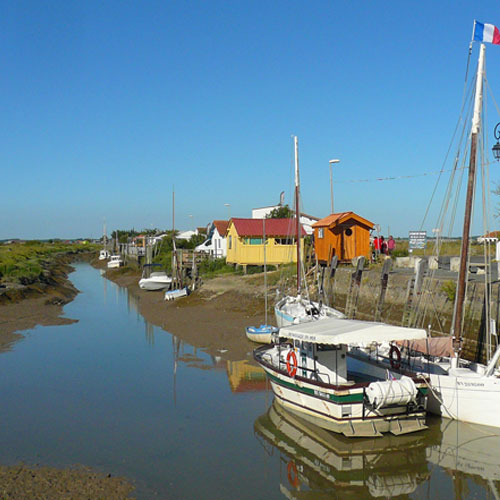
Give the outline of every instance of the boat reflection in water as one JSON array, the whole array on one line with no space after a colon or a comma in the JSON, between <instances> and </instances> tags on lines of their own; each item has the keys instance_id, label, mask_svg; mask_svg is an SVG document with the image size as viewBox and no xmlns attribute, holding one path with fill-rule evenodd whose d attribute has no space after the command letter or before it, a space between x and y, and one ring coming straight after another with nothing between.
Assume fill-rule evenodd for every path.
<instances>
[{"instance_id":1,"label":"boat reflection in water","mask_svg":"<svg viewBox=\"0 0 500 500\"><path fill-rule=\"evenodd\" d=\"M472 481L487 491L487 498L500 499L500 429L442 418L440 425L440 443L428 447L427 456L429 463L445 470L453 479L455 494L456 498L465 498L469 489L468 480Z\"/></svg>"},{"instance_id":2,"label":"boat reflection in water","mask_svg":"<svg viewBox=\"0 0 500 500\"><path fill-rule=\"evenodd\" d=\"M366 498L389 497L413 493L418 485L429 477L426 456L426 447L430 437L429 432L396 436L388 434L378 438L354 439L330 432L316 426L285 410L275 401L266 414L258 418L254 425L255 432L280 451L286 467L286 480L280 484L280 490L288 498L309 498L318 495L339 495L343 498Z\"/></svg>"},{"instance_id":3,"label":"boat reflection in water","mask_svg":"<svg viewBox=\"0 0 500 500\"><path fill-rule=\"evenodd\" d=\"M276 449L280 451L281 477L280 490L287 499L324 498L387 498L413 494L422 483L427 491L434 491L428 498L437 498L436 491L440 491L442 498L491 498L500 499L500 433L499 429L444 419L434 419L429 422L429 429L421 433L398 436L388 435L377 438L346 438L313 425L285 409L274 401L269 410L254 422L254 431L266 450L271 454Z\"/></svg>"}]
</instances>

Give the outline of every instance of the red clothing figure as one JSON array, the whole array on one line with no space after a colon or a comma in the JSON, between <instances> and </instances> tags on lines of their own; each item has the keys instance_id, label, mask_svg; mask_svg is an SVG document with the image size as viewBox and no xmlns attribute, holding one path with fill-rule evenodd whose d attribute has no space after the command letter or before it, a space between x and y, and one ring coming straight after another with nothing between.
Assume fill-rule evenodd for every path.
<instances>
[{"instance_id":1,"label":"red clothing figure","mask_svg":"<svg viewBox=\"0 0 500 500\"><path fill-rule=\"evenodd\" d=\"M392 255L393 251L395 248L395 241L392 236L389 236L389 239L387 243L388 251L389 255Z\"/></svg>"}]
</instances>

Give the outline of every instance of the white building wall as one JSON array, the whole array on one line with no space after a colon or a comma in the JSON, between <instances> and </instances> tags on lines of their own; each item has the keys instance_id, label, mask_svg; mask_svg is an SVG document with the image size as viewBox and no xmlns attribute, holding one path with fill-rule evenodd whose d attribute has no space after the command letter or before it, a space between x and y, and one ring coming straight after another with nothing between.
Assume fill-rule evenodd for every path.
<instances>
[{"instance_id":1,"label":"white building wall","mask_svg":"<svg viewBox=\"0 0 500 500\"><path fill-rule=\"evenodd\" d=\"M279 206L281 205L276 205L274 206L264 207L252 209L252 218L255 219L262 219L264 218L274 210L281 207Z\"/></svg>"}]
</instances>

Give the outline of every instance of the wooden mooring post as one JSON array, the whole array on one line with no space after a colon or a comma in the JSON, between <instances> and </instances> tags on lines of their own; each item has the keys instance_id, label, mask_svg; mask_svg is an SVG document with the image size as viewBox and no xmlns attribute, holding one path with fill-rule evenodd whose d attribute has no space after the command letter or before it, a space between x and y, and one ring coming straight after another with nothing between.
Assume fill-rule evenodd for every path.
<instances>
[{"instance_id":1,"label":"wooden mooring post","mask_svg":"<svg viewBox=\"0 0 500 500\"><path fill-rule=\"evenodd\" d=\"M362 276L365 260L364 256L358 257L355 271L352 274L346 304L346 316L351 319L355 318L359 295Z\"/></svg>"},{"instance_id":2,"label":"wooden mooring post","mask_svg":"<svg viewBox=\"0 0 500 500\"><path fill-rule=\"evenodd\" d=\"M380 291L379 298L375 315L375 321L381 321L382 311L388 286L389 273L392 267L392 260L388 257L384 262L382 269L381 276L381 286Z\"/></svg>"}]
</instances>

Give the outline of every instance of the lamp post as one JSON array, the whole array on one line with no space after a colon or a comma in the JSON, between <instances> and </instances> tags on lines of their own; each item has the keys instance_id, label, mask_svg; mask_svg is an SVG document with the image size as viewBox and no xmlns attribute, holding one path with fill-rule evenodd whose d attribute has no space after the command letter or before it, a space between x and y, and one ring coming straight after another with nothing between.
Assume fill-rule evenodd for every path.
<instances>
[{"instance_id":1,"label":"lamp post","mask_svg":"<svg viewBox=\"0 0 500 500\"><path fill-rule=\"evenodd\" d=\"M225 203L224 206L226 206L228 209L228 219L229 221L231 217L230 214L230 209L231 205L229 203Z\"/></svg>"},{"instance_id":2,"label":"lamp post","mask_svg":"<svg viewBox=\"0 0 500 500\"><path fill-rule=\"evenodd\" d=\"M492 151L495 159L500 162L500 145L499 141L500 137L500 131L499 129L500 123L497 123L494 130L494 136L497 141L495 145L492 147Z\"/></svg>"},{"instance_id":3,"label":"lamp post","mask_svg":"<svg viewBox=\"0 0 500 500\"><path fill-rule=\"evenodd\" d=\"M334 211L333 192L333 164L338 163L341 161L338 159L333 159L329 161L330 171L330 181L331 201L331 212L333 215Z\"/></svg>"}]
</instances>

